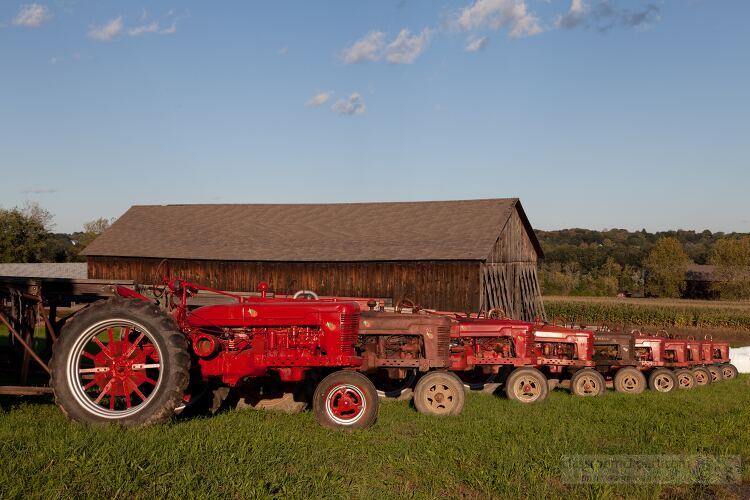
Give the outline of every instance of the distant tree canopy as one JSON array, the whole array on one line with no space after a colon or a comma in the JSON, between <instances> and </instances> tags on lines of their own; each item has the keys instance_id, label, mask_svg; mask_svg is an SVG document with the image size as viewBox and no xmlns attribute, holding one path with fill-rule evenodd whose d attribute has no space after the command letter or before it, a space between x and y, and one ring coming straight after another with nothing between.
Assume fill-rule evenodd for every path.
<instances>
[{"instance_id":1,"label":"distant tree canopy","mask_svg":"<svg viewBox=\"0 0 750 500\"><path fill-rule=\"evenodd\" d=\"M51 214L35 204L27 204L24 208L0 209L0 262L16 262L27 263L40 262L44 259L49 235L48 229L51 225Z\"/></svg>"},{"instance_id":2,"label":"distant tree canopy","mask_svg":"<svg viewBox=\"0 0 750 500\"><path fill-rule=\"evenodd\" d=\"M712 288L723 298L730 299L750 299L750 236L735 238L729 238L718 241L714 246L709 259L710 263L716 266L715 273L715 280L712 284Z\"/></svg>"},{"instance_id":3,"label":"distant tree canopy","mask_svg":"<svg viewBox=\"0 0 750 500\"><path fill-rule=\"evenodd\" d=\"M749 235L687 231L673 231L650 233L644 230L633 232L621 229L599 231L584 229L566 229L554 231L535 231L545 253L545 258L540 263L540 278L544 295L613 295L619 292L653 294L665 294L656 283L647 284L646 262L648 257L660 239L671 238L677 241L691 262L702 264L714 263L711 257L718 242L745 237ZM659 273L648 276L654 279L661 279ZM678 284L678 289L684 289Z\"/></svg>"},{"instance_id":4,"label":"distant tree canopy","mask_svg":"<svg viewBox=\"0 0 750 500\"><path fill-rule=\"evenodd\" d=\"M644 267L646 271L646 293L652 296L676 298L680 297L685 290L686 283L685 276L690 260L679 241L673 237L666 237L658 240L644 261Z\"/></svg>"}]
</instances>

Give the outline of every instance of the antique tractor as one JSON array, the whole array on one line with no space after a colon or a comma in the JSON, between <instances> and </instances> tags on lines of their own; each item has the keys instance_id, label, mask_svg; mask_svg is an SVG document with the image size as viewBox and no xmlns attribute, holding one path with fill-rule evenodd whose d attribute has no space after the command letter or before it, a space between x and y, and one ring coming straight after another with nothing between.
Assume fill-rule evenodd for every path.
<instances>
[{"instance_id":1,"label":"antique tractor","mask_svg":"<svg viewBox=\"0 0 750 500\"><path fill-rule=\"evenodd\" d=\"M732 379L737 377L738 371L736 367L730 363L729 352L729 342L716 342L711 340L704 343L704 358L710 363L706 367L711 374L713 381L718 381L726 379ZM708 352L705 351L707 348Z\"/></svg>"},{"instance_id":2,"label":"antique tractor","mask_svg":"<svg viewBox=\"0 0 750 500\"><path fill-rule=\"evenodd\" d=\"M645 335L637 331L633 332L634 338L634 354L641 369L648 374L648 384L650 389L659 392L670 392L674 390L678 387L678 382L674 371L669 368L669 364L665 357L665 338L656 336Z\"/></svg>"},{"instance_id":3,"label":"antique tractor","mask_svg":"<svg viewBox=\"0 0 750 500\"><path fill-rule=\"evenodd\" d=\"M594 335L594 350L593 357L596 364L597 371L607 379L611 379L615 390L622 393L638 394L644 391L647 385L646 377L642 370L648 370L648 368L642 367L636 354L635 340L633 334L619 333L608 331L596 331Z\"/></svg>"},{"instance_id":4,"label":"antique tractor","mask_svg":"<svg viewBox=\"0 0 750 500\"><path fill-rule=\"evenodd\" d=\"M446 370L449 366L448 350L451 339L451 321L445 317L406 313L399 311L389 312L375 311L371 303L370 311L362 311L360 319L359 341L357 347L363 361L359 370L367 375L374 382L379 394L385 397L399 398L413 388L413 402L417 410L425 414L445 416L461 414L465 401L465 393L461 380L454 374Z\"/></svg>"},{"instance_id":5,"label":"antique tractor","mask_svg":"<svg viewBox=\"0 0 750 500\"><path fill-rule=\"evenodd\" d=\"M686 348L687 358L697 386L702 386L710 384L713 379L711 372L707 369L707 365L711 364L710 342L697 341L693 339L689 339L686 343Z\"/></svg>"},{"instance_id":6,"label":"antique tractor","mask_svg":"<svg viewBox=\"0 0 750 500\"><path fill-rule=\"evenodd\" d=\"M95 303L79 312L64 328L55 346L51 363L53 387L57 404L69 418L86 423L115 423L127 426L155 423L169 419L183 401L190 381L192 387L212 380L236 389L246 384L297 384L305 382L315 386L312 407L317 420L326 427L352 429L365 428L375 423L378 411L377 391L371 381L357 371L363 360L354 350L358 340L360 307L356 302L324 302L266 297L267 285L260 283L261 297L234 295L176 279L166 279L152 289L156 298L152 299L126 288L117 287L119 297ZM188 300L202 289L230 297L232 303L188 308Z\"/></svg>"},{"instance_id":7,"label":"antique tractor","mask_svg":"<svg viewBox=\"0 0 750 500\"><path fill-rule=\"evenodd\" d=\"M670 338L664 338L664 355L665 367L673 369L678 384L678 388L683 389L693 389L696 385L696 380L691 367L692 365L688 356L687 341Z\"/></svg>"},{"instance_id":8,"label":"antique tractor","mask_svg":"<svg viewBox=\"0 0 750 500\"><path fill-rule=\"evenodd\" d=\"M503 385L508 399L526 403L538 402L547 398L549 389L546 377L535 367L536 357L533 348L534 337L530 323L505 319L457 317L453 321L450 353L452 370L456 373L471 387L498 382Z\"/></svg>"},{"instance_id":9,"label":"antique tractor","mask_svg":"<svg viewBox=\"0 0 750 500\"><path fill-rule=\"evenodd\" d=\"M533 331L536 362L541 371L550 379L569 380L571 393L580 396L592 396L603 395L606 389L604 377L595 369L596 363L593 358L594 344L594 336L592 332L587 330L561 327L553 324L535 325Z\"/></svg>"}]
</instances>

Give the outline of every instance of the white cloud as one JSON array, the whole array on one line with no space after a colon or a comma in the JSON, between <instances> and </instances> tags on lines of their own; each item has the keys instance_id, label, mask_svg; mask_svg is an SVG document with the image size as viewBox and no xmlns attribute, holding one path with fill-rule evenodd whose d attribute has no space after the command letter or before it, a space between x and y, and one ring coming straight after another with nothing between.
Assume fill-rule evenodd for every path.
<instances>
[{"instance_id":1,"label":"white cloud","mask_svg":"<svg viewBox=\"0 0 750 500\"><path fill-rule=\"evenodd\" d=\"M468 37L465 47L465 51L470 52L476 52L482 50L487 46L489 42L489 38L487 36L479 37L472 35Z\"/></svg>"},{"instance_id":2,"label":"white cloud","mask_svg":"<svg viewBox=\"0 0 750 500\"><path fill-rule=\"evenodd\" d=\"M310 107L318 107L323 105L328 102L331 96L332 92L320 92L306 101L305 106Z\"/></svg>"},{"instance_id":3,"label":"white cloud","mask_svg":"<svg viewBox=\"0 0 750 500\"><path fill-rule=\"evenodd\" d=\"M588 9L588 7L583 0L571 0L570 8L566 14L558 16L555 24L559 28L573 28L581 24L585 19Z\"/></svg>"},{"instance_id":4,"label":"white cloud","mask_svg":"<svg viewBox=\"0 0 750 500\"><path fill-rule=\"evenodd\" d=\"M510 37L517 38L539 34L542 30L537 17L532 13L528 12L525 0L475 0L473 4L462 9L454 21L455 26L459 29L466 31L487 26L494 29L508 28Z\"/></svg>"},{"instance_id":5,"label":"white cloud","mask_svg":"<svg viewBox=\"0 0 750 500\"><path fill-rule=\"evenodd\" d=\"M394 41L388 44L385 50L385 58L389 63L396 64L412 64L424 51L429 46L430 40L430 33L429 29L425 29L418 35L410 36L410 32L406 29L402 29Z\"/></svg>"},{"instance_id":6,"label":"white cloud","mask_svg":"<svg viewBox=\"0 0 750 500\"><path fill-rule=\"evenodd\" d=\"M346 99L342 99L338 100L332 105L331 110L337 113L347 115L357 115L365 113L366 109L366 106L364 101L360 94L355 92Z\"/></svg>"},{"instance_id":7,"label":"white cloud","mask_svg":"<svg viewBox=\"0 0 750 500\"><path fill-rule=\"evenodd\" d=\"M344 62L348 64L370 61L375 61L380 59L385 40L385 33L377 31L372 31L357 41L350 47L344 50L341 55Z\"/></svg>"},{"instance_id":8,"label":"white cloud","mask_svg":"<svg viewBox=\"0 0 750 500\"><path fill-rule=\"evenodd\" d=\"M101 26L95 26L90 29L89 34L90 37L96 40L103 41L109 41L121 34L123 30L123 20L122 15Z\"/></svg>"},{"instance_id":9,"label":"white cloud","mask_svg":"<svg viewBox=\"0 0 750 500\"><path fill-rule=\"evenodd\" d=\"M18 26L33 27L39 27L46 21L52 18L52 15L47 7L39 4L34 3L20 6L17 16L13 19L13 24Z\"/></svg>"},{"instance_id":10,"label":"white cloud","mask_svg":"<svg viewBox=\"0 0 750 500\"><path fill-rule=\"evenodd\" d=\"M158 22L155 21L148 24L128 29L128 34L132 36L139 36L147 33L151 33L163 35L168 35L176 33L176 23L173 23L170 27L162 28Z\"/></svg>"}]
</instances>

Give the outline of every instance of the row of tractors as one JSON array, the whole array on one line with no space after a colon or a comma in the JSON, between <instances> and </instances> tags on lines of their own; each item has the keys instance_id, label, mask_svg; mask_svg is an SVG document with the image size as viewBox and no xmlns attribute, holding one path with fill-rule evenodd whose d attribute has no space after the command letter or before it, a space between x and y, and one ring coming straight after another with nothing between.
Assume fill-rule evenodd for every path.
<instances>
[{"instance_id":1,"label":"row of tractors","mask_svg":"<svg viewBox=\"0 0 750 500\"><path fill-rule=\"evenodd\" d=\"M729 363L728 343L673 339L665 336L590 330L510 320L497 310L481 314L465 314L424 309L406 300L391 308L376 300L320 297L306 290L289 297L269 296L267 284L261 283L259 296L238 295L214 290L178 279L165 278L147 294L117 286L117 297L88 305L68 320L54 349L50 367L56 402L69 418L86 423L115 423L127 426L160 422L209 398L214 403L232 393L258 405L290 396L295 409L311 405L318 422L327 427L357 429L371 426L377 418L379 398L412 396L415 409L429 415L457 415L463 410L467 389L503 390L509 399L524 403L542 402L556 384L567 385L575 396L601 396L610 381L618 392L640 393L647 387L660 393L735 378L738 370ZM202 290L225 296L229 303L192 308L190 300Z\"/></svg>"}]
</instances>

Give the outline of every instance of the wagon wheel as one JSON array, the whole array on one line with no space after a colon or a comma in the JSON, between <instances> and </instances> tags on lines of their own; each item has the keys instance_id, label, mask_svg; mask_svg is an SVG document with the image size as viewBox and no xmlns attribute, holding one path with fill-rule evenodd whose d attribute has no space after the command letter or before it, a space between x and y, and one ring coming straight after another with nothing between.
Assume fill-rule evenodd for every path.
<instances>
[{"instance_id":1,"label":"wagon wheel","mask_svg":"<svg viewBox=\"0 0 750 500\"><path fill-rule=\"evenodd\" d=\"M396 312L401 312L404 308L410 309L414 312L417 312L419 310L419 306L412 300L408 298L401 298L396 307Z\"/></svg>"}]
</instances>

